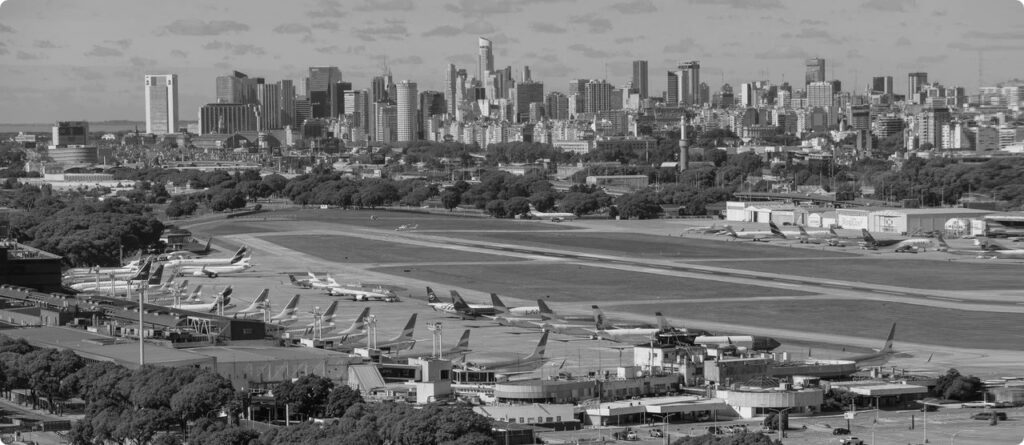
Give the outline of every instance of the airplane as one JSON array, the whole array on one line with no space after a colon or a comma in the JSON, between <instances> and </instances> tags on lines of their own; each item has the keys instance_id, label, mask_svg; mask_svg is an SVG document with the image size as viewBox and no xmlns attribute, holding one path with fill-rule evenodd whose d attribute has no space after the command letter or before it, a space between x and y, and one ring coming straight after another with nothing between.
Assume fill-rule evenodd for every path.
<instances>
[{"instance_id":1,"label":"airplane","mask_svg":"<svg viewBox=\"0 0 1024 445\"><path fill-rule=\"evenodd\" d=\"M160 263L152 273L149 273L152 263L148 261L140 270L133 275L122 280L96 280L79 282L70 285L70 288L79 291L86 292L90 291L97 292L108 292L112 290L116 293L122 294L127 292L129 288L133 291L139 291L144 288L149 289L155 289L160 288L163 274L164 266Z\"/></svg>"},{"instance_id":2,"label":"airplane","mask_svg":"<svg viewBox=\"0 0 1024 445\"><path fill-rule=\"evenodd\" d=\"M460 339L456 345L450 348L445 349L440 353L441 357L445 357L464 356L472 350L469 347L470 329L466 329L463 333ZM392 354L387 357L393 360L399 360L411 358L416 358L425 356L424 353L405 352L403 353Z\"/></svg>"},{"instance_id":3,"label":"airplane","mask_svg":"<svg viewBox=\"0 0 1024 445\"><path fill-rule=\"evenodd\" d=\"M243 245L235 253L232 257L226 258L177 258L168 260L166 263L173 266L222 266L233 265L242 261L250 253L248 247Z\"/></svg>"},{"instance_id":4,"label":"airplane","mask_svg":"<svg viewBox=\"0 0 1024 445\"><path fill-rule=\"evenodd\" d=\"M366 307L354 321L352 325L347 329L336 333L330 337L326 337L322 339L325 343L331 343L333 348L350 348L358 346L354 342L361 341L365 341L368 334L365 321L369 313L369 307Z\"/></svg>"},{"instance_id":5,"label":"airplane","mask_svg":"<svg viewBox=\"0 0 1024 445\"><path fill-rule=\"evenodd\" d=\"M381 287L378 287L371 290L366 290L341 285L328 288L328 295L349 297L354 301L369 301L373 300L380 301L385 301L394 299L395 295L390 291ZM332 278L332 282L336 283Z\"/></svg>"},{"instance_id":6,"label":"airplane","mask_svg":"<svg viewBox=\"0 0 1024 445\"><path fill-rule=\"evenodd\" d=\"M309 289L314 288L310 279L299 280L295 278L294 274L288 274L291 284L299 288L305 289Z\"/></svg>"},{"instance_id":7,"label":"airplane","mask_svg":"<svg viewBox=\"0 0 1024 445\"><path fill-rule=\"evenodd\" d=\"M413 337L414 333L414 329L417 317L417 313L413 313L401 332L394 338L382 342L378 342L374 345L376 349L384 351L399 351L412 349L415 345L416 341Z\"/></svg>"},{"instance_id":8,"label":"airplane","mask_svg":"<svg viewBox=\"0 0 1024 445\"><path fill-rule=\"evenodd\" d=\"M418 224L404 224L395 229L396 231L417 230L418 228Z\"/></svg>"},{"instance_id":9,"label":"airplane","mask_svg":"<svg viewBox=\"0 0 1024 445\"><path fill-rule=\"evenodd\" d=\"M469 317L475 318L481 316L492 316L498 314L493 306L473 304L472 306L464 301L457 291L452 290L451 294L453 301L452 303L446 303L440 300L431 288L427 286L427 304L431 306L433 310L450 314L460 317L462 319ZM458 301L462 303L456 303Z\"/></svg>"},{"instance_id":10,"label":"airplane","mask_svg":"<svg viewBox=\"0 0 1024 445\"><path fill-rule=\"evenodd\" d=\"M529 207L529 214L532 218L545 219L558 222L568 220L573 220L579 217L573 213L565 212L540 212L531 204Z\"/></svg>"},{"instance_id":11,"label":"airplane","mask_svg":"<svg viewBox=\"0 0 1024 445\"><path fill-rule=\"evenodd\" d=\"M198 277L216 278L221 275L234 274L243 272L253 267L253 265L245 261L230 265L214 266L182 266L179 270L179 275L183 276L187 274Z\"/></svg>"},{"instance_id":12,"label":"airplane","mask_svg":"<svg viewBox=\"0 0 1024 445\"><path fill-rule=\"evenodd\" d=\"M989 240L975 240L975 245L979 246L979 249L973 250L963 250L951 249L940 234L938 237L939 249L948 253L966 255L977 255L978 258L991 259L1024 259L1024 249L1017 249L1009 248Z\"/></svg>"},{"instance_id":13,"label":"airplane","mask_svg":"<svg viewBox=\"0 0 1024 445\"><path fill-rule=\"evenodd\" d=\"M303 336L308 336L317 334L316 327L319 323L321 327L319 333L321 336L326 333L333 331L336 327L336 326L333 320L338 306L338 301L332 301L331 303L323 313L319 315L320 321L314 320L302 328L289 329L287 332L292 333L292 332L301 334ZM368 313L369 307L363 310Z\"/></svg>"},{"instance_id":14,"label":"airplane","mask_svg":"<svg viewBox=\"0 0 1024 445\"><path fill-rule=\"evenodd\" d=\"M892 325L886 340L881 349L877 349L873 353L861 354L842 358L842 360L854 361L857 367L866 367L881 366L888 362L892 357L898 354L893 348L893 343L895 334L896 324L895 321Z\"/></svg>"},{"instance_id":15,"label":"airplane","mask_svg":"<svg viewBox=\"0 0 1024 445\"><path fill-rule=\"evenodd\" d=\"M549 360L544 355L549 334L546 331L541 337L533 353L521 358L518 353L511 356L498 357L490 359L483 359L466 362L466 368L475 371L490 371L494 372L496 376L507 376L532 372L542 367Z\"/></svg>"},{"instance_id":16,"label":"airplane","mask_svg":"<svg viewBox=\"0 0 1024 445\"><path fill-rule=\"evenodd\" d=\"M845 244L834 230L830 228L828 231L820 231L816 233L809 232L801 225L797 225L800 233L799 236L799 242L802 244L824 244L835 247L845 247Z\"/></svg>"},{"instance_id":17,"label":"airplane","mask_svg":"<svg viewBox=\"0 0 1024 445\"><path fill-rule=\"evenodd\" d=\"M740 353L744 353L750 351L770 351L778 348L781 344L776 340L769 337L744 335L730 336L721 336L701 335L693 339L694 344L719 348L724 349L728 348Z\"/></svg>"},{"instance_id":18,"label":"airplane","mask_svg":"<svg viewBox=\"0 0 1024 445\"><path fill-rule=\"evenodd\" d=\"M499 297L495 293L491 293L492 306L498 314L508 314L514 316L540 315L540 311L539 306L530 306L506 307Z\"/></svg>"},{"instance_id":19,"label":"airplane","mask_svg":"<svg viewBox=\"0 0 1024 445\"><path fill-rule=\"evenodd\" d=\"M232 287L229 285L215 298L213 302L208 303L188 304L179 304L174 307L177 309L186 310L196 312L214 312L220 307L227 305L230 301L229 295L232 293Z\"/></svg>"},{"instance_id":20,"label":"airplane","mask_svg":"<svg viewBox=\"0 0 1024 445\"><path fill-rule=\"evenodd\" d=\"M695 227L691 227L684 230L683 233L709 234L716 234L722 231L724 228L717 227L717 223L713 223L711 226Z\"/></svg>"},{"instance_id":21,"label":"airplane","mask_svg":"<svg viewBox=\"0 0 1024 445\"><path fill-rule=\"evenodd\" d=\"M560 314L556 313L548 306L544 300L538 298L538 307L542 320L552 320L557 322L568 323L574 322L587 323L593 322L593 315L574 315Z\"/></svg>"},{"instance_id":22,"label":"airplane","mask_svg":"<svg viewBox=\"0 0 1024 445\"><path fill-rule=\"evenodd\" d=\"M595 329L591 331L592 333L591 337L599 340L607 340L615 342L644 343L654 341L657 334L664 331L669 327L660 311L655 313L659 323L659 327L615 327L608 325L604 322L603 315L598 314L599 310L596 305L592 307L595 309Z\"/></svg>"},{"instance_id":23,"label":"airplane","mask_svg":"<svg viewBox=\"0 0 1024 445\"><path fill-rule=\"evenodd\" d=\"M336 282L332 284L333 279L327 280L322 279L318 277L312 272L307 272L308 280L303 280L309 283L310 288L317 289L328 289L333 286L338 284Z\"/></svg>"},{"instance_id":24,"label":"airplane","mask_svg":"<svg viewBox=\"0 0 1024 445\"><path fill-rule=\"evenodd\" d=\"M272 316L268 322L282 326L289 326L297 321L298 317L295 314L300 298L300 294L295 294L289 301L279 314Z\"/></svg>"},{"instance_id":25,"label":"airplane","mask_svg":"<svg viewBox=\"0 0 1024 445\"><path fill-rule=\"evenodd\" d=\"M772 238L788 239L786 235L777 227L774 222L769 222L770 231L749 231L751 232L742 231L737 233L730 225L724 226L725 232L726 235L734 239L748 239L754 241L767 241Z\"/></svg>"},{"instance_id":26,"label":"airplane","mask_svg":"<svg viewBox=\"0 0 1024 445\"><path fill-rule=\"evenodd\" d=\"M657 327L663 329L667 329L671 328L663 317L659 314L656 318L658 323L654 324L643 322L639 322L624 320L616 320L608 319L597 305L592 305L593 317L591 321L600 323L604 326L610 328L620 329L624 328L628 329L633 328L652 328Z\"/></svg>"},{"instance_id":27,"label":"airplane","mask_svg":"<svg viewBox=\"0 0 1024 445\"><path fill-rule=\"evenodd\" d=\"M875 239L866 229L862 229L864 241L859 243L862 249L876 250L880 247L893 247L895 252L907 252L916 253L919 251L924 251L928 248L935 248L935 242L929 238L888 239L879 240Z\"/></svg>"},{"instance_id":28,"label":"airplane","mask_svg":"<svg viewBox=\"0 0 1024 445\"><path fill-rule=\"evenodd\" d=\"M252 302L249 306L234 313L232 318L240 318L244 319L257 317L264 318L270 306L269 295L269 289L265 287Z\"/></svg>"}]
</instances>

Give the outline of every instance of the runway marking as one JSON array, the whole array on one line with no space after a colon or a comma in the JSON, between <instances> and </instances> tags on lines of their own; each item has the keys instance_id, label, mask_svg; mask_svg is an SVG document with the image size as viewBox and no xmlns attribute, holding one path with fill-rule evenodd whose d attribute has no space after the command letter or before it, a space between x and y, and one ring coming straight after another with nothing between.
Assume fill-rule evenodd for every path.
<instances>
[{"instance_id":1,"label":"runway marking","mask_svg":"<svg viewBox=\"0 0 1024 445\"><path fill-rule=\"evenodd\" d=\"M927 298L940 300L956 302L963 302L964 300L955 298L936 296L929 296L925 298Z\"/></svg>"}]
</instances>

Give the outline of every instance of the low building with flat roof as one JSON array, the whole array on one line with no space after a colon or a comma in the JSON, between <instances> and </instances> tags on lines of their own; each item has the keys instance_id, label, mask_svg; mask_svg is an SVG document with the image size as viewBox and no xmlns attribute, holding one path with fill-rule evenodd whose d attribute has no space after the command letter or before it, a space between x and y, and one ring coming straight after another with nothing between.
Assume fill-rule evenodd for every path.
<instances>
[{"instance_id":1,"label":"low building with flat roof","mask_svg":"<svg viewBox=\"0 0 1024 445\"><path fill-rule=\"evenodd\" d=\"M13 338L23 338L31 345L36 347L69 350L88 360L115 363L130 369L139 368L139 341L130 341L93 333L84 330L65 327L43 327L10 329L3 331L3 335ZM145 343L145 364L150 365L178 367L182 365L214 370L216 363L215 358L185 350L166 347L149 343Z\"/></svg>"},{"instance_id":2,"label":"low building with flat roof","mask_svg":"<svg viewBox=\"0 0 1024 445\"><path fill-rule=\"evenodd\" d=\"M343 382L348 378L350 365L362 363L364 358L343 353L313 348L221 346L204 346L206 347L189 348L189 352L213 358L216 362L215 368L218 373L230 380L236 389L261 389L270 387L276 384L306 375L316 375Z\"/></svg>"},{"instance_id":3,"label":"low building with flat roof","mask_svg":"<svg viewBox=\"0 0 1024 445\"><path fill-rule=\"evenodd\" d=\"M690 395L644 398L602 403L586 409L587 423L593 425L613 425L645 423L649 419L656 419L660 421L665 418L680 419L696 419L716 412L724 416L731 412L730 407L720 398L707 398Z\"/></svg>"}]
</instances>

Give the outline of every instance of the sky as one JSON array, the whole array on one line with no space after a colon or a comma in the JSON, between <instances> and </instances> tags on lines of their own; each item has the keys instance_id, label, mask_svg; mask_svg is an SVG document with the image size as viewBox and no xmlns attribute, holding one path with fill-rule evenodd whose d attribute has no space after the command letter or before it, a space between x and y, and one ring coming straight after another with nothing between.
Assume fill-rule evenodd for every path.
<instances>
[{"instance_id":1,"label":"sky","mask_svg":"<svg viewBox=\"0 0 1024 445\"><path fill-rule=\"evenodd\" d=\"M61 120L144 120L144 74L178 74L181 119L194 121L199 106L215 100L215 77L235 70L270 81L305 78L309 66L338 66L355 88L363 88L388 65L396 80L416 81L420 90L442 90L445 64L452 63L475 74L478 35L494 41L495 67L512 66L517 80L522 66L530 66L534 80L545 82L545 92L567 90L570 78L606 79L618 87L630 80L632 60L649 60L650 94L659 96L666 86L666 73L681 61L700 60L702 80L715 92L722 84L766 80L803 86L804 58L825 57L828 77L863 90L873 76L893 75L896 94L905 92L908 72L927 71L930 80L976 92L980 80L987 85L1024 76L1024 0L300 0L290 1L242 0L0 0L0 123L43 123Z\"/></svg>"}]
</instances>

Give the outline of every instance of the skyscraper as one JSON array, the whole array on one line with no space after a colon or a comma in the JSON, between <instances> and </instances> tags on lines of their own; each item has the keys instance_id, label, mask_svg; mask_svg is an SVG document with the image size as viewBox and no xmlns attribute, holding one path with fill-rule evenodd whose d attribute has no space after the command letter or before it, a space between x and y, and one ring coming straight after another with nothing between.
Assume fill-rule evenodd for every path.
<instances>
[{"instance_id":1,"label":"skyscraper","mask_svg":"<svg viewBox=\"0 0 1024 445\"><path fill-rule=\"evenodd\" d=\"M494 64L492 42L486 38L480 37L478 39L478 79L485 79L485 74L494 70Z\"/></svg>"},{"instance_id":2,"label":"skyscraper","mask_svg":"<svg viewBox=\"0 0 1024 445\"><path fill-rule=\"evenodd\" d=\"M545 110L548 118L556 120L565 120L569 118L569 98L564 94L560 92L550 92L545 97Z\"/></svg>"},{"instance_id":3,"label":"skyscraper","mask_svg":"<svg viewBox=\"0 0 1024 445\"><path fill-rule=\"evenodd\" d=\"M699 61L689 61L687 62L681 62L678 67L685 75L680 78L681 83L685 78L685 83L681 85L679 97L680 104L690 106L700 104L699 96L700 86L700 66Z\"/></svg>"},{"instance_id":4,"label":"skyscraper","mask_svg":"<svg viewBox=\"0 0 1024 445\"><path fill-rule=\"evenodd\" d=\"M294 85L292 80L282 80L278 82L278 88L280 96L279 102L280 104L280 115L279 122L281 127L290 126L295 126L295 104L296 94Z\"/></svg>"},{"instance_id":5,"label":"skyscraper","mask_svg":"<svg viewBox=\"0 0 1024 445\"><path fill-rule=\"evenodd\" d=\"M178 87L176 74L167 74L163 75L145 75L145 81L146 133L161 135L177 132L178 108Z\"/></svg>"},{"instance_id":6,"label":"skyscraper","mask_svg":"<svg viewBox=\"0 0 1024 445\"><path fill-rule=\"evenodd\" d=\"M815 82L821 82L825 81L826 72L825 71L825 59L819 58L810 58L805 60L806 71L805 86Z\"/></svg>"},{"instance_id":7,"label":"skyscraper","mask_svg":"<svg viewBox=\"0 0 1024 445\"><path fill-rule=\"evenodd\" d=\"M908 73L908 82L907 99L911 101L911 103L918 104L923 103L919 94L918 94L928 82L928 78L927 73L923 72Z\"/></svg>"},{"instance_id":8,"label":"skyscraper","mask_svg":"<svg viewBox=\"0 0 1024 445\"><path fill-rule=\"evenodd\" d=\"M310 103L312 118L330 118L332 110L333 102L331 92L332 85L342 81L342 74L338 67L309 67L309 83L307 93L307 97Z\"/></svg>"},{"instance_id":9,"label":"skyscraper","mask_svg":"<svg viewBox=\"0 0 1024 445\"><path fill-rule=\"evenodd\" d=\"M371 81L371 101L375 103L389 100L385 78L382 76L374 76Z\"/></svg>"},{"instance_id":10,"label":"skyscraper","mask_svg":"<svg viewBox=\"0 0 1024 445\"><path fill-rule=\"evenodd\" d=\"M742 83L740 86L740 106L745 107L751 107L755 106L756 99L755 101L754 85L751 83ZM723 92L725 89L723 85Z\"/></svg>"},{"instance_id":11,"label":"skyscraper","mask_svg":"<svg viewBox=\"0 0 1024 445\"><path fill-rule=\"evenodd\" d=\"M199 117L200 134L208 134L212 133L229 134L241 131L258 131L259 106L255 104L244 104L214 103L200 106Z\"/></svg>"},{"instance_id":12,"label":"skyscraper","mask_svg":"<svg viewBox=\"0 0 1024 445\"><path fill-rule=\"evenodd\" d=\"M544 90L543 83L537 82L522 82L514 86L512 92L514 122L519 123L530 121L530 104L544 102Z\"/></svg>"},{"instance_id":13,"label":"skyscraper","mask_svg":"<svg viewBox=\"0 0 1024 445\"><path fill-rule=\"evenodd\" d=\"M588 80L586 79L572 79L569 83L569 89L567 94L574 103L570 107L570 115L575 115L584 112L585 95L585 91Z\"/></svg>"},{"instance_id":14,"label":"skyscraper","mask_svg":"<svg viewBox=\"0 0 1024 445\"><path fill-rule=\"evenodd\" d=\"M522 82L531 82L532 80L532 76L531 71L529 66L524 65L522 69L521 83Z\"/></svg>"},{"instance_id":15,"label":"skyscraper","mask_svg":"<svg viewBox=\"0 0 1024 445\"><path fill-rule=\"evenodd\" d=\"M596 112L611 110L613 85L603 80L590 80L585 87L584 113L596 113Z\"/></svg>"},{"instance_id":16,"label":"skyscraper","mask_svg":"<svg viewBox=\"0 0 1024 445\"><path fill-rule=\"evenodd\" d=\"M444 88L444 97L446 104L446 112L451 116L455 116L455 112L457 105L457 95L456 93L457 89L458 73L454 64L448 64L445 69Z\"/></svg>"},{"instance_id":17,"label":"skyscraper","mask_svg":"<svg viewBox=\"0 0 1024 445\"><path fill-rule=\"evenodd\" d=\"M934 149L943 147L942 132L942 127L951 121L951 117L949 109L944 106L934 106L925 109L917 116L918 120L918 131L919 141L922 146L926 143L930 143Z\"/></svg>"},{"instance_id":18,"label":"skyscraper","mask_svg":"<svg viewBox=\"0 0 1024 445\"><path fill-rule=\"evenodd\" d=\"M820 81L822 82L813 82L807 86L807 97L808 107L812 108L815 107L831 107L833 104L833 84L829 82Z\"/></svg>"},{"instance_id":19,"label":"skyscraper","mask_svg":"<svg viewBox=\"0 0 1024 445\"><path fill-rule=\"evenodd\" d=\"M418 100L417 83L404 80L396 84L397 100L397 141L402 142L412 141L416 140L417 132L417 104Z\"/></svg>"},{"instance_id":20,"label":"skyscraper","mask_svg":"<svg viewBox=\"0 0 1024 445\"><path fill-rule=\"evenodd\" d=\"M219 76L216 79L216 91L218 103L233 103L237 104L256 103L256 79L251 79L245 74L234 70L231 75Z\"/></svg>"},{"instance_id":21,"label":"skyscraper","mask_svg":"<svg viewBox=\"0 0 1024 445\"><path fill-rule=\"evenodd\" d=\"M332 83L329 87L330 108L329 117L332 118L336 118L344 113L345 105L344 100L344 92L352 90L352 83L339 81Z\"/></svg>"},{"instance_id":22,"label":"skyscraper","mask_svg":"<svg viewBox=\"0 0 1024 445\"><path fill-rule=\"evenodd\" d=\"M375 125L376 140L384 143L395 142L397 139L397 106L389 104L385 102L379 102L374 104L375 112L374 127Z\"/></svg>"},{"instance_id":23,"label":"skyscraper","mask_svg":"<svg viewBox=\"0 0 1024 445\"><path fill-rule=\"evenodd\" d=\"M445 114L447 111L446 101L443 93L436 91L424 91L419 94L419 131L417 135L417 139L425 139L425 133L428 129L428 123L433 116Z\"/></svg>"},{"instance_id":24,"label":"skyscraper","mask_svg":"<svg viewBox=\"0 0 1024 445\"><path fill-rule=\"evenodd\" d=\"M277 129L281 128L281 105L280 84L257 83L256 88L256 99L260 107L259 122L259 130Z\"/></svg>"},{"instance_id":25,"label":"skyscraper","mask_svg":"<svg viewBox=\"0 0 1024 445\"><path fill-rule=\"evenodd\" d=\"M637 89L638 89L641 99L647 98L649 93L648 84L649 80L648 71L648 61L644 60L633 60L632 82L632 86Z\"/></svg>"},{"instance_id":26,"label":"skyscraper","mask_svg":"<svg viewBox=\"0 0 1024 445\"><path fill-rule=\"evenodd\" d=\"M667 71L667 79L665 105L674 107L679 105L680 99L680 78L682 73L678 71Z\"/></svg>"}]
</instances>

